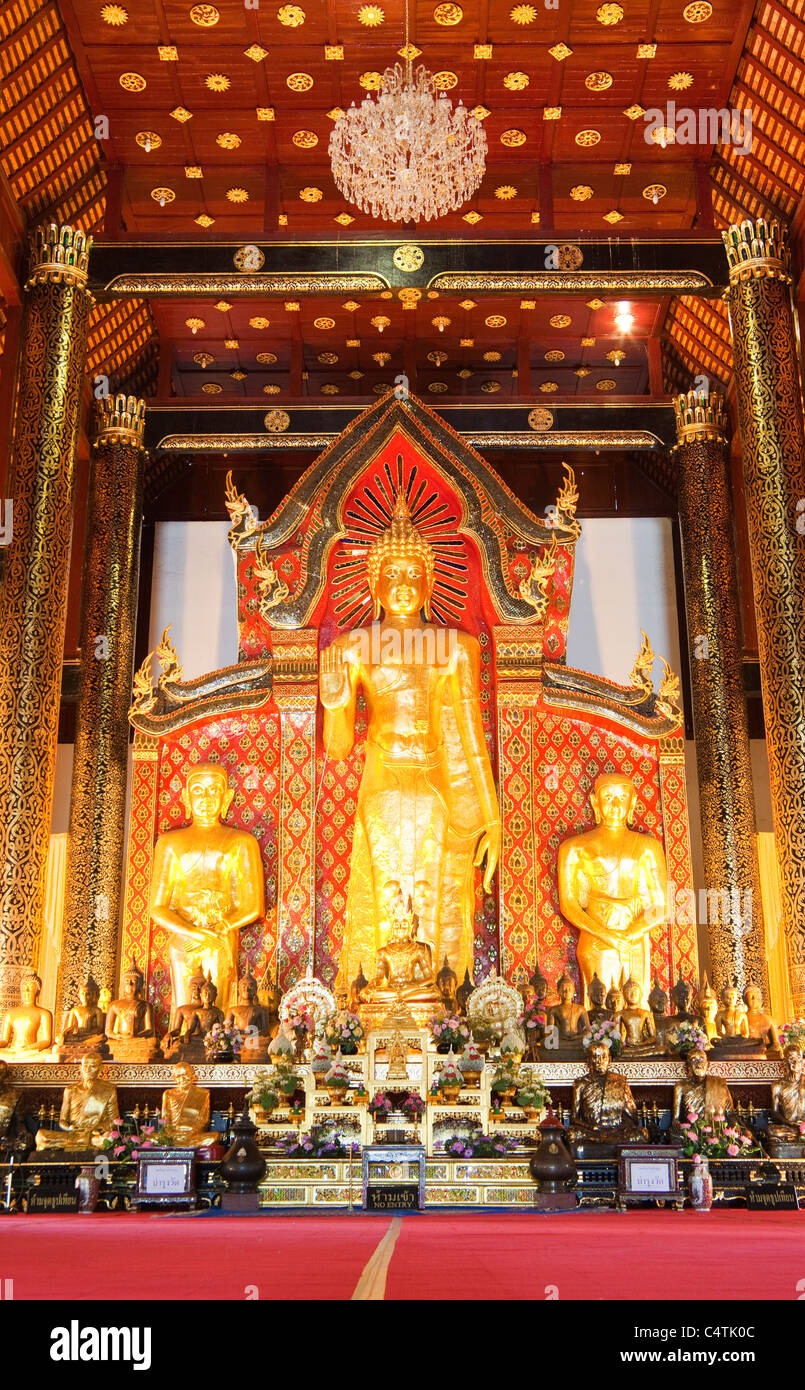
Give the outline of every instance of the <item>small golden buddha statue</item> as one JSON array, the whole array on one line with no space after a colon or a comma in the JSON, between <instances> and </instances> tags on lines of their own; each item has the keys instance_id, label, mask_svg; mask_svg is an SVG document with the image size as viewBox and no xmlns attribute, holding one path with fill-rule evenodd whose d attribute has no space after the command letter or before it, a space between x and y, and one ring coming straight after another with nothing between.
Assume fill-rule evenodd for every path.
<instances>
[{"instance_id":1,"label":"small golden buddha statue","mask_svg":"<svg viewBox=\"0 0 805 1390\"><path fill-rule=\"evenodd\" d=\"M686 1079L675 1084L672 1108L672 1131L677 1132L680 1124L691 1114L711 1125L718 1120L725 1120L735 1111L731 1095L724 1079L709 1075L709 1063L706 1054L701 1049L692 1049L686 1054L685 1061L687 1075Z\"/></svg>"},{"instance_id":2,"label":"small golden buddha statue","mask_svg":"<svg viewBox=\"0 0 805 1390\"><path fill-rule=\"evenodd\" d=\"M638 791L628 776L606 772L597 778L590 798L596 827L567 838L560 846L558 861L559 904L561 912L580 933L576 954L586 991L595 972L604 980L632 975L638 982L641 998L649 991L651 975L650 932L665 921L667 873L665 855L658 839L630 828Z\"/></svg>"},{"instance_id":3,"label":"small golden buddha statue","mask_svg":"<svg viewBox=\"0 0 805 1390\"><path fill-rule=\"evenodd\" d=\"M716 1037L739 1038L749 1039L749 1031L746 1010L740 1001L738 989L732 986L725 986L721 993L720 1007L715 1016Z\"/></svg>"},{"instance_id":4,"label":"small golden buddha statue","mask_svg":"<svg viewBox=\"0 0 805 1390\"><path fill-rule=\"evenodd\" d=\"M694 1011L694 986L683 978L680 967L677 980L670 991L671 998L675 1012L668 1017L667 1024L665 1031L670 1031L682 1022L691 1023L702 1021L699 1014Z\"/></svg>"},{"instance_id":5,"label":"small golden buddha statue","mask_svg":"<svg viewBox=\"0 0 805 1390\"><path fill-rule=\"evenodd\" d=\"M468 969L465 973L462 983L456 991L456 997L457 1011L462 1017L466 1016L467 1010L467 1004L470 997L474 990L474 986L470 978Z\"/></svg>"},{"instance_id":6,"label":"small golden buddha statue","mask_svg":"<svg viewBox=\"0 0 805 1390\"><path fill-rule=\"evenodd\" d=\"M0 1059L0 1154L4 1161L9 1151L30 1149L33 1145L33 1136L29 1135L18 1112L19 1092L10 1080L10 1070L7 1062Z\"/></svg>"},{"instance_id":7,"label":"small golden buddha statue","mask_svg":"<svg viewBox=\"0 0 805 1390\"><path fill-rule=\"evenodd\" d=\"M187 1061L180 1061L173 1067L174 1087L163 1091L161 1112L163 1126L168 1130L176 1147L197 1149L218 1142L219 1136L214 1132L206 1129L210 1118L210 1092L196 1084L197 1078L194 1068Z\"/></svg>"},{"instance_id":8,"label":"small golden buddha statue","mask_svg":"<svg viewBox=\"0 0 805 1390\"><path fill-rule=\"evenodd\" d=\"M226 1018L227 1023L235 1026L242 1032L247 1043L249 1039L257 1040L270 1038L270 1022L267 1011L258 1001L258 982L248 968L238 982L237 991L237 1004L230 1009Z\"/></svg>"},{"instance_id":9,"label":"small golden buddha statue","mask_svg":"<svg viewBox=\"0 0 805 1390\"><path fill-rule=\"evenodd\" d=\"M264 915L264 875L258 840L251 834L224 823L235 792L229 788L226 771L220 764L199 763L188 773L182 800L191 825L159 834L155 847L150 903L151 918L170 933L172 995L175 1007L188 1000L190 978L200 969L217 980L223 1005L229 1006L237 972L238 931Z\"/></svg>"},{"instance_id":10,"label":"small golden buddha statue","mask_svg":"<svg viewBox=\"0 0 805 1390\"><path fill-rule=\"evenodd\" d=\"M438 1004L440 999L433 973L432 952L429 944L416 939L417 920L410 903L405 907L399 885L393 882L386 885L385 896L389 914L389 931L386 943L378 949L376 961L376 975L365 995L367 1002L382 1005L394 1003L399 999L405 1004Z\"/></svg>"},{"instance_id":11,"label":"small golden buddha statue","mask_svg":"<svg viewBox=\"0 0 805 1390\"><path fill-rule=\"evenodd\" d=\"M770 1016L762 1009L762 991L757 985L746 985L743 995L743 1001L746 1007L746 1019L750 1038L760 1042L765 1049L768 1056L780 1056L780 1043L776 1025Z\"/></svg>"},{"instance_id":12,"label":"small golden buddha statue","mask_svg":"<svg viewBox=\"0 0 805 1390\"><path fill-rule=\"evenodd\" d=\"M206 977L200 968L189 982L190 994L188 1002L180 1004L174 1004L172 1011L170 1031L168 1037L177 1037L181 1034L187 1032L192 1021L192 1017L201 1005L201 989L205 982Z\"/></svg>"},{"instance_id":13,"label":"small golden buddha statue","mask_svg":"<svg viewBox=\"0 0 805 1390\"><path fill-rule=\"evenodd\" d=\"M623 986L623 994L625 1005L620 1014L620 1019L625 1051L633 1055L643 1053L655 1053L658 1047L656 1029L652 1012L641 1006L639 982L630 977Z\"/></svg>"},{"instance_id":14,"label":"small golden buddha statue","mask_svg":"<svg viewBox=\"0 0 805 1390\"><path fill-rule=\"evenodd\" d=\"M622 1013L627 1004L621 986L613 982L607 994L605 1003L607 1016L614 1021L619 1020Z\"/></svg>"},{"instance_id":15,"label":"small golden buddha statue","mask_svg":"<svg viewBox=\"0 0 805 1390\"><path fill-rule=\"evenodd\" d=\"M363 971L363 964L361 963L359 969L359 973L351 983L349 991L349 1008L352 1013L357 1014L364 1001L364 993L368 986L369 982L366 978Z\"/></svg>"},{"instance_id":16,"label":"small golden buddha statue","mask_svg":"<svg viewBox=\"0 0 805 1390\"><path fill-rule=\"evenodd\" d=\"M68 1012L64 1021L63 1033L58 1041L63 1042L77 1043L103 1040L105 1028L105 1016L99 1008L100 989L92 976L88 976L87 981L79 988L79 1000Z\"/></svg>"},{"instance_id":17,"label":"small golden buddha statue","mask_svg":"<svg viewBox=\"0 0 805 1390\"><path fill-rule=\"evenodd\" d=\"M455 973L451 968L446 955L443 964L436 977L436 985L442 1001L443 1006L448 1014L453 1014L457 1011L456 992L458 985L458 979Z\"/></svg>"},{"instance_id":18,"label":"small golden buddha statue","mask_svg":"<svg viewBox=\"0 0 805 1390\"><path fill-rule=\"evenodd\" d=\"M785 1080L773 1082L771 1090L771 1108L767 1129L767 1137L769 1144L775 1147L781 1144L796 1144L801 1152L805 1151L805 1134L800 1126L805 1126L805 1071L802 1047L798 1044L790 1044L784 1049L783 1056L786 1073Z\"/></svg>"},{"instance_id":19,"label":"small golden buddha statue","mask_svg":"<svg viewBox=\"0 0 805 1390\"><path fill-rule=\"evenodd\" d=\"M610 1017L606 1004L607 991L604 982L599 979L598 975L594 973L593 977L589 984L587 992L589 1001L588 1016L591 1024Z\"/></svg>"},{"instance_id":20,"label":"small golden buddha statue","mask_svg":"<svg viewBox=\"0 0 805 1390\"><path fill-rule=\"evenodd\" d=\"M559 1002L549 1007L547 1012L546 1033L546 1046L553 1046L548 1041L548 1030L555 1028L560 1051L570 1045L578 1047L584 1034L589 1028L589 1018L584 1006L575 1002L576 987L568 972L563 972L556 984Z\"/></svg>"},{"instance_id":21,"label":"small golden buddha statue","mask_svg":"<svg viewBox=\"0 0 805 1390\"><path fill-rule=\"evenodd\" d=\"M114 1085L101 1079L103 1060L99 1053L87 1053L81 1060L81 1082L64 1088L58 1130L38 1129L36 1136L36 1150L50 1149L81 1150L100 1146L104 1138L119 1120L117 1093Z\"/></svg>"},{"instance_id":22,"label":"small golden buddha statue","mask_svg":"<svg viewBox=\"0 0 805 1390\"><path fill-rule=\"evenodd\" d=\"M38 1059L41 1053L50 1049L53 1044L53 1019L50 1011L39 1005L38 1001L42 986L41 978L33 971L28 971L22 977L20 984L20 1005L10 1008L6 1013L0 1026L0 1054L5 1053L9 1060L17 1061Z\"/></svg>"},{"instance_id":23,"label":"small golden buddha statue","mask_svg":"<svg viewBox=\"0 0 805 1390\"><path fill-rule=\"evenodd\" d=\"M198 1037L203 1040L214 1025L224 1023L224 1013L216 1004L218 988L209 976L200 989L201 1002L199 1007L194 1013L186 1034L187 1039Z\"/></svg>"},{"instance_id":24,"label":"small golden buddha statue","mask_svg":"<svg viewBox=\"0 0 805 1390\"><path fill-rule=\"evenodd\" d=\"M319 691L324 713L323 741L333 759L345 759L354 745L358 692L364 691L368 721L352 851L347 918L341 961L342 983L346 985L357 963L376 959L386 916L383 887L390 879L410 889L424 940L431 944L436 961L447 954L460 977L473 960L474 866L483 867L484 890L489 893L498 859L501 830L497 793L483 729L480 694L481 648L475 635L431 623L431 596L438 579L434 548L413 523L405 494L398 492L390 522L369 547L366 560L367 579L374 606L374 623L342 633L321 653Z\"/></svg>"},{"instance_id":25,"label":"small golden buddha statue","mask_svg":"<svg viewBox=\"0 0 805 1390\"><path fill-rule=\"evenodd\" d=\"M106 1018L106 1038L134 1039L138 1037L149 1038L154 1034L152 1009L143 996L145 981L143 974L132 955L131 964L122 977L123 992L122 997L111 1002Z\"/></svg>"},{"instance_id":26,"label":"small golden buddha statue","mask_svg":"<svg viewBox=\"0 0 805 1390\"><path fill-rule=\"evenodd\" d=\"M606 1043L592 1043L587 1052L587 1075L576 1080L573 1087L572 1114L568 1138L576 1157L581 1152L595 1154L602 1146L623 1145L647 1139L647 1132L638 1126L636 1103L626 1078L610 1070L610 1051Z\"/></svg>"},{"instance_id":27,"label":"small golden buddha statue","mask_svg":"<svg viewBox=\"0 0 805 1390\"><path fill-rule=\"evenodd\" d=\"M667 1028L668 1020L667 1014L669 1002L669 995L660 984L657 974L655 972L653 985L648 997L648 1005L652 1012L658 1037Z\"/></svg>"}]
</instances>

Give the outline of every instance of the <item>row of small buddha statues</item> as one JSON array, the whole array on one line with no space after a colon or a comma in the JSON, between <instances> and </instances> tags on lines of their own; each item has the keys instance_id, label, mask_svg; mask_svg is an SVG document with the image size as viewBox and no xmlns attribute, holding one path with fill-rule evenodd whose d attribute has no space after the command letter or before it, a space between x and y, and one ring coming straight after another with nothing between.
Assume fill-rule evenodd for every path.
<instances>
[{"instance_id":1,"label":"row of small buddha statues","mask_svg":"<svg viewBox=\"0 0 805 1390\"><path fill-rule=\"evenodd\" d=\"M84 1053L99 1052L103 1057L110 1053L116 1060L146 1062L164 1057L205 1060L205 1040L215 1024L226 1024L240 1032L246 1047L256 1058L263 1053L279 1028L280 990L274 985L268 984L266 1005L258 1001L258 982L248 969L238 982L237 1001L226 1013L217 1006L217 986L210 976L197 975L190 980L190 1000L173 1009L169 1032L160 1042L156 1036L152 1007L144 997L144 975L133 959L123 976L122 998L106 1000L92 976L80 987L78 999L66 1014L61 1032L54 1037L52 1013L38 1003L43 982L33 971L22 978L20 1004L9 1009L0 1024L0 1057L20 1062L38 1059L55 1048L59 1060L79 1060Z\"/></svg>"},{"instance_id":2,"label":"row of small buddha statues","mask_svg":"<svg viewBox=\"0 0 805 1390\"><path fill-rule=\"evenodd\" d=\"M577 1003L575 983L566 971L556 981L557 1001L548 1005L549 982L537 965L524 992L524 1006L544 1014L545 1024L529 1031L531 1060L547 1055L583 1055L584 1039L603 1020L616 1024L624 1053L633 1059L662 1056L679 1051L676 1033L681 1024L698 1025L714 1055L726 1058L757 1056L780 1057L780 1044L776 1025L762 1006L762 992L756 985L747 985L742 996L735 986L725 985L719 997L712 989L705 974L698 990L680 975L668 994L660 985L657 976L645 1006L638 981L632 978L606 986L595 973L587 989L588 1004ZM673 1012L668 1014L669 1001L673 1001Z\"/></svg>"}]
</instances>

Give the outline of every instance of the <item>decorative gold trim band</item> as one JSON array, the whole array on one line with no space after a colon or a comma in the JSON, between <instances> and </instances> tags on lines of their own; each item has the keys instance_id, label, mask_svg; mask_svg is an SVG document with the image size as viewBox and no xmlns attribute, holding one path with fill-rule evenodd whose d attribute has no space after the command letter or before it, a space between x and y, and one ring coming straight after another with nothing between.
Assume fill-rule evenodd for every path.
<instances>
[{"instance_id":1,"label":"decorative gold trim band","mask_svg":"<svg viewBox=\"0 0 805 1390\"><path fill-rule=\"evenodd\" d=\"M113 397L109 396L96 402L95 434L94 443L95 447L114 442L127 443L139 448L144 448L145 413L146 403L144 399L121 393Z\"/></svg>"},{"instance_id":2,"label":"decorative gold trim band","mask_svg":"<svg viewBox=\"0 0 805 1390\"><path fill-rule=\"evenodd\" d=\"M500 292L575 290L586 293L593 291L617 292L642 290L669 293L679 293L714 287L712 280L703 273L694 271L557 271L524 272L445 272L435 275L430 283L431 288L444 291L477 291Z\"/></svg>"},{"instance_id":3,"label":"decorative gold trim band","mask_svg":"<svg viewBox=\"0 0 805 1390\"><path fill-rule=\"evenodd\" d=\"M640 430L613 430L609 431L558 431L542 434L527 432L464 432L461 437L474 447L501 447L552 448L570 447L647 448L666 447L660 437L652 432ZM166 435L156 445L157 450L210 451L244 451L303 448L325 448L337 437L335 431L325 434L276 434Z\"/></svg>"},{"instance_id":4,"label":"decorative gold trim band","mask_svg":"<svg viewBox=\"0 0 805 1390\"><path fill-rule=\"evenodd\" d=\"M224 294L250 296L372 292L389 289L389 284L385 277L376 273L348 272L336 274L317 272L293 275L278 272L201 274L146 273L118 275L105 286L104 293L144 295L219 295Z\"/></svg>"},{"instance_id":5,"label":"decorative gold trim band","mask_svg":"<svg viewBox=\"0 0 805 1390\"><path fill-rule=\"evenodd\" d=\"M727 420L724 399L720 392L711 392L707 397L693 390L673 397L677 436L677 447L687 442L698 439L725 443L727 435Z\"/></svg>"},{"instance_id":6,"label":"decorative gold trim band","mask_svg":"<svg viewBox=\"0 0 805 1390\"><path fill-rule=\"evenodd\" d=\"M732 225L722 233L728 262L730 284L733 285L752 278L775 278L791 284L788 228L776 221L768 222L760 217L756 222L748 220Z\"/></svg>"},{"instance_id":7,"label":"decorative gold trim band","mask_svg":"<svg viewBox=\"0 0 805 1390\"><path fill-rule=\"evenodd\" d=\"M30 257L29 276L25 288L50 282L72 285L84 289L87 283L89 253L92 246L92 237L86 237L83 231L67 226L59 226L52 222L47 225L36 228L30 242Z\"/></svg>"}]
</instances>

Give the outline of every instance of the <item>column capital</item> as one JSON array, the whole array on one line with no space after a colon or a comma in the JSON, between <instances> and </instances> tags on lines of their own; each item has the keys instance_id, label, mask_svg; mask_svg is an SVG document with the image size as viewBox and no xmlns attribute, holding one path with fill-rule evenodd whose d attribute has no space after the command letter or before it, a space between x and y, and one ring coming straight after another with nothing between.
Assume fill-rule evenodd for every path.
<instances>
[{"instance_id":1,"label":"column capital","mask_svg":"<svg viewBox=\"0 0 805 1390\"><path fill-rule=\"evenodd\" d=\"M728 262L730 283L734 285L752 279L775 278L791 284L788 230L784 224L759 218L755 221L748 220L732 225L722 233Z\"/></svg>"},{"instance_id":2,"label":"column capital","mask_svg":"<svg viewBox=\"0 0 805 1390\"><path fill-rule=\"evenodd\" d=\"M146 400L120 393L114 396L107 396L97 401L95 409L95 431L93 443L95 448L104 444L117 443L125 443L138 448L144 448L145 411Z\"/></svg>"},{"instance_id":3,"label":"column capital","mask_svg":"<svg viewBox=\"0 0 805 1390\"><path fill-rule=\"evenodd\" d=\"M50 223L46 226L37 227L30 240L29 276L25 288L47 283L73 285L82 289L86 289L89 255L92 245L92 237L87 237L82 230Z\"/></svg>"},{"instance_id":4,"label":"column capital","mask_svg":"<svg viewBox=\"0 0 805 1390\"><path fill-rule=\"evenodd\" d=\"M727 435L727 420L724 399L720 392L712 391L706 396L693 390L673 397L673 401L676 420L677 443L676 447L695 441L714 441L726 443Z\"/></svg>"}]
</instances>

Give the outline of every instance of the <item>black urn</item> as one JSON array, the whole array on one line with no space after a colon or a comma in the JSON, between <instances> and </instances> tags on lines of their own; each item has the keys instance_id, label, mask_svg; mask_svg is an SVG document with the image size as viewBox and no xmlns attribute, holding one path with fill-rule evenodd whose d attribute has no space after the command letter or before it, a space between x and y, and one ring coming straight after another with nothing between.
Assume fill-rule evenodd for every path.
<instances>
[{"instance_id":1,"label":"black urn","mask_svg":"<svg viewBox=\"0 0 805 1390\"><path fill-rule=\"evenodd\" d=\"M559 1120L550 1111L547 1117L540 1125L541 1141L530 1161L530 1171L537 1187L537 1206L550 1208L575 1206L576 1202L574 1189L577 1182L577 1167L564 1141L564 1129Z\"/></svg>"},{"instance_id":2,"label":"black urn","mask_svg":"<svg viewBox=\"0 0 805 1390\"><path fill-rule=\"evenodd\" d=\"M247 1109L237 1118L232 1127L233 1141L220 1166L220 1173L227 1181L229 1192L233 1194L256 1194L257 1187L266 1170L266 1162L259 1149L255 1139L257 1128L249 1118Z\"/></svg>"}]
</instances>

